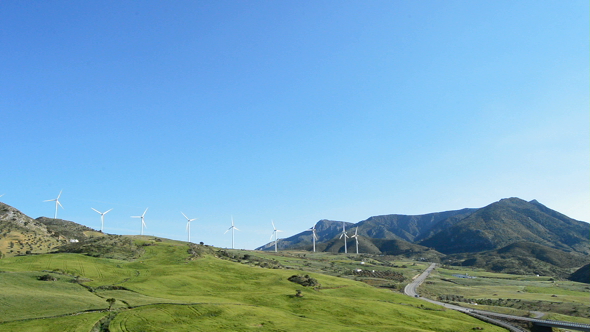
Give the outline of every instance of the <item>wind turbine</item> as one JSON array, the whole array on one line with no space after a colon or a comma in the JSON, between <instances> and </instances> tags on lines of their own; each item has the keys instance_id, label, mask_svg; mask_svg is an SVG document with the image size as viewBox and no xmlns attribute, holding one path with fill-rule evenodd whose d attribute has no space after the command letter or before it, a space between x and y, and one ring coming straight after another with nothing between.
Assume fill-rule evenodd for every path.
<instances>
[{"instance_id":1,"label":"wind turbine","mask_svg":"<svg viewBox=\"0 0 590 332\"><path fill-rule=\"evenodd\" d=\"M347 240L348 236L346 233L345 224L343 221L343 230L339 238L342 239L344 236L344 245L345 255L347 252L347 243L346 238Z\"/></svg>"},{"instance_id":2,"label":"wind turbine","mask_svg":"<svg viewBox=\"0 0 590 332\"><path fill-rule=\"evenodd\" d=\"M60 190L60 192L57 197L56 199L45 200L44 202L55 201L55 212L54 219L57 219L58 207L59 206L61 206L63 210L63 207L59 201L59 199L63 190Z\"/></svg>"},{"instance_id":3,"label":"wind turbine","mask_svg":"<svg viewBox=\"0 0 590 332\"><path fill-rule=\"evenodd\" d=\"M149 208L146 208L146 209L142 215L140 216L132 216L132 218L141 218L141 234L139 235L143 235L144 227L147 228L147 226L144 219L146 213Z\"/></svg>"},{"instance_id":4,"label":"wind turbine","mask_svg":"<svg viewBox=\"0 0 590 332\"><path fill-rule=\"evenodd\" d=\"M316 242L317 238L315 226L317 225L315 223L313 227L309 229L312 233L313 248L313 252L316 252Z\"/></svg>"},{"instance_id":5,"label":"wind turbine","mask_svg":"<svg viewBox=\"0 0 590 332\"><path fill-rule=\"evenodd\" d=\"M358 227L356 227L355 230L355 234L351 236L351 238L355 238L356 244L356 254L360 253L359 252L358 247L359 242L358 239Z\"/></svg>"},{"instance_id":6,"label":"wind turbine","mask_svg":"<svg viewBox=\"0 0 590 332\"><path fill-rule=\"evenodd\" d=\"M223 233L226 234L230 229L232 232L232 249L234 249L234 230L239 230L238 228L234 226L234 224L233 215L231 218L231 223L232 223L231 227L230 227Z\"/></svg>"},{"instance_id":7,"label":"wind turbine","mask_svg":"<svg viewBox=\"0 0 590 332\"><path fill-rule=\"evenodd\" d=\"M104 224L104 215L111 211L113 209L110 209L105 212L101 212L93 208L90 208L101 215L101 232L103 232Z\"/></svg>"},{"instance_id":8,"label":"wind turbine","mask_svg":"<svg viewBox=\"0 0 590 332\"><path fill-rule=\"evenodd\" d=\"M187 219L187 223L186 227L188 235L188 241L190 244L190 222L199 219L197 218L190 219L182 212L180 213Z\"/></svg>"},{"instance_id":9,"label":"wind turbine","mask_svg":"<svg viewBox=\"0 0 590 332\"><path fill-rule=\"evenodd\" d=\"M271 221L273 228L273 233L272 233L270 238L271 240L274 234L275 240L275 252L279 251L278 250L277 246L278 242L277 233L283 231L276 229L275 224L274 226L274 221L271 220Z\"/></svg>"}]
</instances>

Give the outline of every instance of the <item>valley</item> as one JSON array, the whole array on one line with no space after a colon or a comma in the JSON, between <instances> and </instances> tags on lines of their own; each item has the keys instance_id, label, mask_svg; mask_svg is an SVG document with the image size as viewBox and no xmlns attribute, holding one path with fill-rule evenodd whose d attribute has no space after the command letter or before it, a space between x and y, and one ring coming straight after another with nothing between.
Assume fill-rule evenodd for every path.
<instances>
[{"instance_id":1,"label":"valley","mask_svg":"<svg viewBox=\"0 0 590 332\"><path fill-rule=\"evenodd\" d=\"M481 209L469 209L419 216L390 216L372 217L358 224L346 250L338 236L342 223L323 220L317 223L317 252L311 251L309 231L278 242L279 251L275 252L274 242L255 250L222 249L211 246L150 236L127 236L107 234L70 221L47 218L32 219L6 204L0 207L1 250L0 269L0 331L222 331L369 331L384 330L407 331L501 331L505 329L450 309L453 305L505 314L590 324L590 311L587 305L590 289L587 278L588 256L583 235L588 226L535 203L510 198ZM473 245L469 251L455 252L477 237L455 237L452 246L427 247L422 245L454 227L460 235L486 228L489 247ZM419 289L420 299L404 295L404 288L434 262L438 266ZM518 234L525 220L534 232ZM422 298L445 302L449 307L427 302ZM512 236L511 241L495 241L503 234ZM522 329L531 329L526 323L520 323ZM359 244L359 254L355 249L356 239Z\"/></svg>"}]
</instances>

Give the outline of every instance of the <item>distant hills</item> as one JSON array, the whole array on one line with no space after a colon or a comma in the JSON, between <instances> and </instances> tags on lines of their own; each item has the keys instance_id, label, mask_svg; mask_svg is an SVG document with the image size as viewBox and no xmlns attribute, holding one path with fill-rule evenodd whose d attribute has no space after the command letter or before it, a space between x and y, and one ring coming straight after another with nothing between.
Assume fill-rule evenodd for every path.
<instances>
[{"instance_id":1,"label":"distant hills","mask_svg":"<svg viewBox=\"0 0 590 332\"><path fill-rule=\"evenodd\" d=\"M359 236L359 252L374 254L401 255L452 264L479 267L502 272L566 275L590 261L590 224L570 218L556 211L550 209L535 200L528 202L518 198L507 198L478 209L469 208L458 210L418 215L400 215L396 214L371 217L357 223L345 223L348 234L352 235L357 227ZM344 241L338 238L342 231L342 221L321 220L315 225L318 238L316 246L317 251L344 252ZM311 250L312 231L307 230L278 242L278 248L282 250L294 249ZM347 249L349 253L355 253L355 239L347 239ZM274 243L272 242L258 248L260 250L274 250Z\"/></svg>"},{"instance_id":2,"label":"distant hills","mask_svg":"<svg viewBox=\"0 0 590 332\"><path fill-rule=\"evenodd\" d=\"M468 252L477 252L498 249L516 242L530 242L569 252L590 253L589 242L590 224L572 219L546 207L535 200L529 202L516 198L502 200L475 211L463 219L442 229L428 238L420 241L421 245L431 247L445 254Z\"/></svg>"},{"instance_id":3,"label":"distant hills","mask_svg":"<svg viewBox=\"0 0 590 332\"><path fill-rule=\"evenodd\" d=\"M420 215L390 215L374 216L357 223L353 223L323 219L316 223L316 251L339 253L345 252L344 241L340 237L344 223L349 237L358 232L359 253L379 255L401 255L405 257L454 265L470 266L500 272L547 275L566 277L579 270L574 277L582 279L589 268L580 268L590 262L590 224L570 218L541 204L535 200L528 202L518 198L507 198L478 209L471 208ZM0 203L0 258L4 257L54 252L76 252L101 257L127 259L139 256L144 249L136 246L129 238L117 235L106 234L71 221L43 217L32 219L13 207ZM279 241L278 250L312 250L312 232L308 229L300 233ZM356 252L355 238L348 238L346 249L350 255ZM258 250L274 250L274 241L258 248Z\"/></svg>"}]
</instances>

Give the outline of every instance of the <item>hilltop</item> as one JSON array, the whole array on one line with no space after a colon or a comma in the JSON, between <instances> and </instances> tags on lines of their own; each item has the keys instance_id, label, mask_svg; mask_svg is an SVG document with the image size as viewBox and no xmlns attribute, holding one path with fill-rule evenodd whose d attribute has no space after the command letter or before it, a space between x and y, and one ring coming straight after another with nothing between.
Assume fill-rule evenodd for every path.
<instances>
[{"instance_id":1,"label":"hilltop","mask_svg":"<svg viewBox=\"0 0 590 332\"><path fill-rule=\"evenodd\" d=\"M465 252L478 252L497 249L518 242L531 242L561 250L571 252L590 253L589 243L590 224L575 220L557 212L547 208L535 200L529 202L516 198L504 199L477 210L465 218L448 227L442 229L437 233L419 243L447 254Z\"/></svg>"},{"instance_id":2,"label":"hilltop","mask_svg":"<svg viewBox=\"0 0 590 332\"><path fill-rule=\"evenodd\" d=\"M106 234L71 221L42 217L35 219L30 218L15 208L0 202L0 258L5 257L56 252L68 252L85 253L92 256L125 259L136 257L140 254L141 248L137 247L130 239L119 235Z\"/></svg>"}]
</instances>

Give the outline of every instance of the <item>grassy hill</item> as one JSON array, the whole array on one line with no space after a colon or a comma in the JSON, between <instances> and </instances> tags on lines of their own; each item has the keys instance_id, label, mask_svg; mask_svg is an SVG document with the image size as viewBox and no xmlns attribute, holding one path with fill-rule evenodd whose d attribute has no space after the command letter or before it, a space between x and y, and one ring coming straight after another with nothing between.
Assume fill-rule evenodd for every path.
<instances>
[{"instance_id":1,"label":"grassy hill","mask_svg":"<svg viewBox=\"0 0 590 332\"><path fill-rule=\"evenodd\" d=\"M44 253L54 251L56 247L66 243L66 239L51 232L44 224L25 215L17 209L0 202L0 258L33 253Z\"/></svg>"},{"instance_id":2,"label":"grassy hill","mask_svg":"<svg viewBox=\"0 0 590 332\"><path fill-rule=\"evenodd\" d=\"M590 264L586 264L586 265L577 270L573 273L572 273L568 279L574 281L585 283L590 283Z\"/></svg>"},{"instance_id":3,"label":"grassy hill","mask_svg":"<svg viewBox=\"0 0 590 332\"><path fill-rule=\"evenodd\" d=\"M0 203L0 258L54 252L61 252L84 253L92 256L123 259L131 259L141 254L142 249L135 244L131 239L116 235L106 234L71 221L43 217L32 219L13 207Z\"/></svg>"},{"instance_id":4,"label":"grassy hill","mask_svg":"<svg viewBox=\"0 0 590 332\"><path fill-rule=\"evenodd\" d=\"M181 331L296 331L371 331L384 330L407 331L471 331L476 327L484 327L487 332L503 330L458 313L440 308L386 289L379 289L358 281L284 268L267 269L216 257L214 248L146 237L134 237L135 244L146 250L136 260L118 260L71 253L62 253L11 257L0 260L0 281L3 291L0 309L0 331L89 331L94 328L98 331ZM291 275L307 273L322 285L316 288L304 287L287 280ZM108 311L110 297L116 299L112 311ZM50 275L54 281L39 280L43 275ZM302 297L296 296L298 289Z\"/></svg>"}]
</instances>

